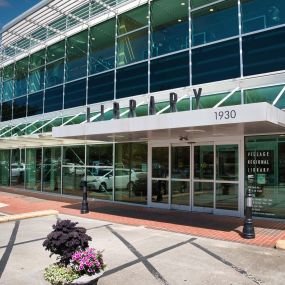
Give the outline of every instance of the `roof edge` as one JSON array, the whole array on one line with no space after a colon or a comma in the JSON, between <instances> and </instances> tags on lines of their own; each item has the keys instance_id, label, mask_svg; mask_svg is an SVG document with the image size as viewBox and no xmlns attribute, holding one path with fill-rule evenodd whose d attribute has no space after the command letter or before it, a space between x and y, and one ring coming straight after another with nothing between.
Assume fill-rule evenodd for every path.
<instances>
[{"instance_id":1,"label":"roof edge","mask_svg":"<svg viewBox=\"0 0 285 285\"><path fill-rule=\"evenodd\" d=\"M41 0L39 3L33 6L18 16L17 17L6 24L4 25L0 31L1 35L3 33L12 27L17 24L25 18L26 18L41 8L45 6L54 0Z\"/></svg>"}]
</instances>

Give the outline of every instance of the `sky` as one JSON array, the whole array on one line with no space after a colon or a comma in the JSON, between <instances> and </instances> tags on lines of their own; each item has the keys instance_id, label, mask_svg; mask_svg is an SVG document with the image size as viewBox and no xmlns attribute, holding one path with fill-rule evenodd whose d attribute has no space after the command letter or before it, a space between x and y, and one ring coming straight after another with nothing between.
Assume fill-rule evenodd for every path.
<instances>
[{"instance_id":1,"label":"sky","mask_svg":"<svg viewBox=\"0 0 285 285\"><path fill-rule=\"evenodd\" d=\"M0 30L1 30L3 26L33 6L41 1L42 0L0 0Z\"/></svg>"}]
</instances>

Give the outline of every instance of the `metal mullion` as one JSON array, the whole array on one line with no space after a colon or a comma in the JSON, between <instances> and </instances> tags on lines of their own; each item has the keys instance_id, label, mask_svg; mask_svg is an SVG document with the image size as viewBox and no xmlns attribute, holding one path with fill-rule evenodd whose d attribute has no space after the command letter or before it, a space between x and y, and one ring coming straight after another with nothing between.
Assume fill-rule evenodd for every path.
<instances>
[{"instance_id":1,"label":"metal mullion","mask_svg":"<svg viewBox=\"0 0 285 285\"><path fill-rule=\"evenodd\" d=\"M148 84L147 89L148 95L150 92L150 65L151 49L151 18L151 0L148 0L148 60L147 58L148 66Z\"/></svg>"},{"instance_id":2,"label":"metal mullion","mask_svg":"<svg viewBox=\"0 0 285 285\"><path fill-rule=\"evenodd\" d=\"M116 180L115 171L115 158L116 146L114 140L113 143L113 168L112 166L113 172L113 182L112 189L113 187L112 194L112 200L114 203L115 199L115 178Z\"/></svg>"},{"instance_id":3,"label":"metal mullion","mask_svg":"<svg viewBox=\"0 0 285 285\"><path fill-rule=\"evenodd\" d=\"M41 168L40 166L41 172L41 176L40 180L41 178L40 183L40 192L43 192L43 147L41 147Z\"/></svg>"},{"instance_id":4,"label":"metal mullion","mask_svg":"<svg viewBox=\"0 0 285 285\"><path fill-rule=\"evenodd\" d=\"M217 161L216 152L216 147L217 145L215 141L213 144L214 157L213 161L214 165L214 169L213 186L213 211L217 210L216 209L216 165Z\"/></svg>"},{"instance_id":5,"label":"metal mullion","mask_svg":"<svg viewBox=\"0 0 285 285\"><path fill-rule=\"evenodd\" d=\"M118 26L118 16L116 13L115 20L115 59L114 63L115 61L114 69L115 67L114 74L114 100L116 100L116 98L117 78L117 49L118 46L117 41L118 39L117 38L118 30L117 32Z\"/></svg>"},{"instance_id":6,"label":"metal mullion","mask_svg":"<svg viewBox=\"0 0 285 285\"><path fill-rule=\"evenodd\" d=\"M63 195L63 146L60 146L61 150L61 176L60 187L61 187L60 191L60 195Z\"/></svg>"},{"instance_id":7,"label":"metal mullion","mask_svg":"<svg viewBox=\"0 0 285 285\"><path fill-rule=\"evenodd\" d=\"M241 0L238 0L238 19L239 35L239 47L240 63L240 75L242 79L244 77L243 70L243 54L242 37L242 23L241 6Z\"/></svg>"},{"instance_id":8,"label":"metal mullion","mask_svg":"<svg viewBox=\"0 0 285 285\"><path fill-rule=\"evenodd\" d=\"M137 32L148 28L148 25L146 25L144 26L139 28L123 34L117 35L117 37L118 39L124 37L124 36L128 36L129 35Z\"/></svg>"},{"instance_id":9,"label":"metal mullion","mask_svg":"<svg viewBox=\"0 0 285 285\"><path fill-rule=\"evenodd\" d=\"M239 35L233 35L235 36L228 37L214 41L203 44L197 45L198 46L193 46L192 49L197 49L201 47L204 47L219 43L225 42L231 40L235 39L239 39Z\"/></svg>"},{"instance_id":10,"label":"metal mullion","mask_svg":"<svg viewBox=\"0 0 285 285\"><path fill-rule=\"evenodd\" d=\"M88 26L88 30L87 43L87 64L86 69L87 67L86 74L86 89L85 87L86 91L86 107L88 104L88 91L89 87L88 89L89 75L88 77L89 73L89 65L90 49L90 35L91 31L90 30L90 26Z\"/></svg>"},{"instance_id":11,"label":"metal mullion","mask_svg":"<svg viewBox=\"0 0 285 285\"><path fill-rule=\"evenodd\" d=\"M46 86L46 82L47 74L46 76L47 70L47 45L45 48L44 68L44 76L43 91L43 107L42 105L43 111L43 115L45 112L45 94ZM46 39L48 35L48 32L46 29Z\"/></svg>"},{"instance_id":12,"label":"metal mullion","mask_svg":"<svg viewBox=\"0 0 285 285\"><path fill-rule=\"evenodd\" d=\"M196 11L201 9L215 5L220 3L228 1L229 0L219 0L212 2L201 6L199 7L193 8L192 11Z\"/></svg>"},{"instance_id":13,"label":"metal mullion","mask_svg":"<svg viewBox=\"0 0 285 285\"><path fill-rule=\"evenodd\" d=\"M67 39L65 36L64 43L65 47L63 63L64 64L63 81L62 86L63 84L63 96L62 109L61 111L65 109L65 89L67 73L67 62L68 64L67 57Z\"/></svg>"},{"instance_id":14,"label":"metal mullion","mask_svg":"<svg viewBox=\"0 0 285 285\"><path fill-rule=\"evenodd\" d=\"M192 72L192 25L191 8L191 4L190 0L188 0L188 18L189 24L188 35L189 39L188 37L189 58L189 83L191 87L193 83L192 77L193 79ZM192 108L190 104L190 111L191 109Z\"/></svg>"}]
</instances>

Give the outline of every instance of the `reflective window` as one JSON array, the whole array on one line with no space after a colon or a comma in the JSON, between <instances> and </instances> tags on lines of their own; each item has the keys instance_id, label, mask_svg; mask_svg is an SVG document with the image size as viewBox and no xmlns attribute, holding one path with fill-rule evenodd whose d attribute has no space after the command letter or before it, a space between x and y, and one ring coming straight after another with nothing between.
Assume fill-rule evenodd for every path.
<instances>
[{"instance_id":1,"label":"reflective window","mask_svg":"<svg viewBox=\"0 0 285 285\"><path fill-rule=\"evenodd\" d=\"M86 103L86 79L84 79L82 80L74 81L65 85L64 103L64 107L65 109L74 107L79 106L85 105Z\"/></svg>"},{"instance_id":2,"label":"reflective window","mask_svg":"<svg viewBox=\"0 0 285 285\"><path fill-rule=\"evenodd\" d=\"M122 143L116 144L115 159L115 200L128 202L146 204L147 202L147 143ZM111 176L108 178L113 179Z\"/></svg>"},{"instance_id":3,"label":"reflective window","mask_svg":"<svg viewBox=\"0 0 285 285\"><path fill-rule=\"evenodd\" d=\"M229 95L230 91L226 93L217 94L205 95L200 97L199 104L199 108L201 109L208 108L212 108L222 100L228 95ZM240 105L241 103L241 92L239 91L237 91L222 103L218 106L223 106ZM192 103L192 108L193 110L197 109L196 101L195 98L193 98Z\"/></svg>"},{"instance_id":4,"label":"reflective window","mask_svg":"<svg viewBox=\"0 0 285 285\"><path fill-rule=\"evenodd\" d=\"M51 89L46 89L45 94L44 107L44 111L45 113L54 111L61 110L63 107L63 86L57 86L59 87L49 88Z\"/></svg>"},{"instance_id":5,"label":"reflective window","mask_svg":"<svg viewBox=\"0 0 285 285\"><path fill-rule=\"evenodd\" d=\"M88 78L88 104L97 103L115 99L114 98L114 72L112 71L113 72L104 73L99 75L93 76Z\"/></svg>"},{"instance_id":6,"label":"reflective window","mask_svg":"<svg viewBox=\"0 0 285 285\"><path fill-rule=\"evenodd\" d=\"M15 99L14 98L13 107L13 119L22 118L22 117L26 117L26 110L27 96L22 96L22 97Z\"/></svg>"},{"instance_id":7,"label":"reflective window","mask_svg":"<svg viewBox=\"0 0 285 285\"><path fill-rule=\"evenodd\" d=\"M45 63L46 50L44 49L30 55L29 66L29 68L30 70L43 66Z\"/></svg>"},{"instance_id":8,"label":"reflective window","mask_svg":"<svg viewBox=\"0 0 285 285\"><path fill-rule=\"evenodd\" d=\"M189 36L189 30L188 7L188 1L172 0L173 1L165 0L155 0L151 2L151 56L153 57L161 55L183 49L188 48Z\"/></svg>"},{"instance_id":9,"label":"reflective window","mask_svg":"<svg viewBox=\"0 0 285 285\"><path fill-rule=\"evenodd\" d=\"M24 186L25 178L24 180L25 174L25 168L26 170L25 163L25 149L14 149L10 152L12 152L11 163L11 186L19 188L24 188Z\"/></svg>"},{"instance_id":10,"label":"reflective window","mask_svg":"<svg viewBox=\"0 0 285 285\"><path fill-rule=\"evenodd\" d=\"M239 39L232 40L207 46L193 49L192 52L192 74L193 78L192 82L194 85L197 84L222 80L233 78L236 78L240 76L240 62L239 43Z\"/></svg>"},{"instance_id":11,"label":"reflective window","mask_svg":"<svg viewBox=\"0 0 285 285\"><path fill-rule=\"evenodd\" d=\"M0 150L0 185L5 186L10 186L10 150Z\"/></svg>"},{"instance_id":12,"label":"reflective window","mask_svg":"<svg viewBox=\"0 0 285 285\"><path fill-rule=\"evenodd\" d=\"M285 190L284 186L285 180L285 141L283 136L260 136L258 137L248 137L245 141L245 190L250 189L253 194L253 214L256 216L275 218L285 218Z\"/></svg>"},{"instance_id":13,"label":"reflective window","mask_svg":"<svg viewBox=\"0 0 285 285\"><path fill-rule=\"evenodd\" d=\"M39 92L37 93L33 93L35 94L28 95L28 101L27 112L27 116L31 116L44 113L43 112L43 92Z\"/></svg>"},{"instance_id":14,"label":"reflective window","mask_svg":"<svg viewBox=\"0 0 285 285\"><path fill-rule=\"evenodd\" d=\"M4 67L3 70L3 80L6 81L4 80L9 80L14 78L14 64L10 64L10 65Z\"/></svg>"},{"instance_id":15,"label":"reflective window","mask_svg":"<svg viewBox=\"0 0 285 285\"><path fill-rule=\"evenodd\" d=\"M42 165L43 171L43 191L54 192L55 192L59 193L61 188L61 147L54 147L52 148L43 148L43 167Z\"/></svg>"},{"instance_id":16,"label":"reflective window","mask_svg":"<svg viewBox=\"0 0 285 285\"><path fill-rule=\"evenodd\" d=\"M238 12L237 1L236 0L232 1L225 1L196 11L192 13L192 46L200 45L211 42L234 36L239 34L238 23Z\"/></svg>"},{"instance_id":17,"label":"reflective window","mask_svg":"<svg viewBox=\"0 0 285 285\"><path fill-rule=\"evenodd\" d=\"M118 16L118 35L121 35L146 26L148 25L148 7L149 6L145 5L138 8L132 10L126 13L122 14Z\"/></svg>"},{"instance_id":18,"label":"reflective window","mask_svg":"<svg viewBox=\"0 0 285 285\"><path fill-rule=\"evenodd\" d=\"M3 82L3 90L2 99L3 101L10 100L13 98L13 90L14 80L8 80Z\"/></svg>"},{"instance_id":19,"label":"reflective window","mask_svg":"<svg viewBox=\"0 0 285 285\"><path fill-rule=\"evenodd\" d=\"M86 161L87 169L86 167L87 179L87 188L89 192L89 196L99 199L112 200L113 188L113 144L105 144L103 145L91 145L87 146L87 154Z\"/></svg>"},{"instance_id":20,"label":"reflective window","mask_svg":"<svg viewBox=\"0 0 285 285\"><path fill-rule=\"evenodd\" d=\"M285 23L285 4L284 0L241 0L242 18L242 29L243 33L252 32L252 31L261 30L270 27L280 25Z\"/></svg>"},{"instance_id":21,"label":"reflective window","mask_svg":"<svg viewBox=\"0 0 285 285\"><path fill-rule=\"evenodd\" d=\"M180 179L185 179L189 178L190 174L190 148L187 146L183 146L179 147L172 147L171 150L171 178Z\"/></svg>"},{"instance_id":22,"label":"reflective window","mask_svg":"<svg viewBox=\"0 0 285 285\"><path fill-rule=\"evenodd\" d=\"M210 182L194 182L194 187L193 200L194 198L193 204L195 207L212 208L213 208L214 200L214 183Z\"/></svg>"},{"instance_id":23,"label":"reflective window","mask_svg":"<svg viewBox=\"0 0 285 285\"><path fill-rule=\"evenodd\" d=\"M238 175L239 162L238 145L217 145L216 148L216 179L218 180L222 180L237 181L239 176Z\"/></svg>"},{"instance_id":24,"label":"reflective window","mask_svg":"<svg viewBox=\"0 0 285 285\"><path fill-rule=\"evenodd\" d=\"M67 38L66 45L66 81L68 81L72 80L86 76L87 72L87 57L88 35L88 31L84 31L71 37Z\"/></svg>"},{"instance_id":25,"label":"reflective window","mask_svg":"<svg viewBox=\"0 0 285 285\"><path fill-rule=\"evenodd\" d=\"M167 178L169 174L169 151L168 147L153 147L152 150L152 177L155 178Z\"/></svg>"},{"instance_id":26,"label":"reflective window","mask_svg":"<svg viewBox=\"0 0 285 285\"><path fill-rule=\"evenodd\" d=\"M197 179L213 179L214 177L214 149L213 145L203 145L201 146L195 146L194 149L194 178Z\"/></svg>"},{"instance_id":27,"label":"reflective window","mask_svg":"<svg viewBox=\"0 0 285 285\"><path fill-rule=\"evenodd\" d=\"M251 75L255 74L264 73L285 69L285 61L284 52L285 44L284 40L285 36L285 28L278 29L272 30L265 32L247 36L243 38L243 59L244 75Z\"/></svg>"},{"instance_id":28,"label":"reflective window","mask_svg":"<svg viewBox=\"0 0 285 285\"><path fill-rule=\"evenodd\" d=\"M104 23L95 26L90 29L90 42L89 65L89 74L93 74L101 72L106 70L113 69L115 64L114 58L115 52L115 20L111 20Z\"/></svg>"},{"instance_id":29,"label":"reflective window","mask_svg":"<svg viewBox=\"0 0 285 285\"><path fill-rule=\"evenodd\" d=\"M187 206L189 205L190 193L190 183L186 181L171 181L171 204L179 205L183 205Z\"/></svg>"},{"instance_id":30,"label":"reflective window","mask_svg":"<svg viewBox=\"0 0 285 285\"><path fill-rule=\"evenodd\" d=\"M222 183L216 183L216 209L232 210L237 211L238 209L238 184Z\"/></svg>"},{"instance_id":31,"label":"reflective window","mask_svg":"<svg viewBox=\"0 0 285 285\"><path fill-rule=\"evenodd\" d=\"M189 85L189 51L153 60L150 63L150 91L153 92L175 88L181 87Z\"/></svg>"},{"instance_id":32,"label":"reflective window","mask_svg":"<svg viewBox=\"0 0 285 285\"><path fill-rule=\"evenodd\" d=\"M116 75L116 98L120 98L132 96L137 95L144 94L148 92L148 64L147 62L139 64L129 66L124 68L118 69Z\"/></svg>"},{"instance_id":33,"label":"reflective window","mask_svg":"<svg viewBox=\"0 0 285 285\"><path fill-rule=\"evenodd\" d=\"M148 58L148 29L144 29L136 32L119 37L117 41L117 66L121 66L135 62L136 62L144 60Z\"/></svg>"},{"instance_id":34,"label":"reflective window","mask_svg":"<svg viewBox=\"0 0 285 285\"><path fill-rule=\"evenodd\" d=\"M63 178L62 176L63 190L62 188L63 194L79 196L82 196L83 184L84 179L85 175L85 167L66 166L62 167Z\"/></svg>"},{"instance_id":35,"label":"reflective window","mask_svg":"<svg viewBox=\"0 0 285 285\"><path fill-rule=\"evenodd\" d=\"M31 149L26 149L26 159L25 180L25 185L26 189L41 191L41 177L42 157L42 149L40 148L33 148Z\"/></svg>"},{"instance_id":36,"label":"reflective window","mask_svg":"<svg viewBox=\"0 0 285 285\"><path fill-rule=\"evenodd\" d=\"M270 104L272 104L283 88L284 87L283 85L279 86L274 86L259 88L254 89L244 90L244 102L247 104L252 103L263 102L267 102ZM281 108L285 108L285 98L284 93L280 98L275 105L276 107Z\"/></svg>"},{"instance_id":37,"label":"reflective window","mask_svg":"<svg viewBox=\"0 0 285 285\"><path fill-rule=\"evenodd\" d=\"M202 6L215 2L217 1L215 0L191 0L191 7L192 9Z\"/></svg>"},{"instance_id":38,"label":"reflective window","mask_svg":"<svg viewBox=\"0 0 285 285\"><path fill-rule=\"evenodd\" d=\"M49 63L56 60L63 58L65 53L65 42L64 40L51 46L47 47L46 62Z\"/></svg>"},{"instance_id":39,"label":"reflective window","mask_svg":"<svg viewBox=\"0 0 285 285\"><path fill-rule=\"evenodd\" d=\"M15 76L14 93L14 97L18 97L27 94L27 87L28 67L29 59L28 57L24 59L17 62L16 61L15 68Z\"/></svg>"},{"instance_id":40,"label":"reflective window","mask_svg":"<svg viewBox=\"0 0 285 285\"><path fill-rule=\"evenodd\" d=\"M61 84L63 83L64 79L64 59L57 61L47 65L46 68L46 88Z\"/></svg>"},{"instance_id":41,"label":"reflective window","mask_svg":"<svg viewBox=\"0 0 285 285\"><path fill-rule=\"evenodd\" d=\"M7 101L2 103L2 117L1 121L7 121L12 119L12 101Z\"/></svg>"},{"instance_id":42,"label":"reflective window","mask_svg":"<svg viewBox=\"0 0 285 285\"><path fill-rule=\"evenodd\" d=\"M79 145L81 146L67 146L63 148L63 165L72 167L85 165L85 146Z\"/></svg>"},{"instance_id":43,"label":"reflective window","mask_svg":"<svg viewBox=\"0 0 285 285\"><path fill-rule=\"evenodd\" d=\"M29 81L28 88L28 93L33 93L42 90L44 86L44 78L45 72L45 68L44 66L37 69L35 69L29 72L29 76L28 83Z\"/></svg>"}]
</instances>

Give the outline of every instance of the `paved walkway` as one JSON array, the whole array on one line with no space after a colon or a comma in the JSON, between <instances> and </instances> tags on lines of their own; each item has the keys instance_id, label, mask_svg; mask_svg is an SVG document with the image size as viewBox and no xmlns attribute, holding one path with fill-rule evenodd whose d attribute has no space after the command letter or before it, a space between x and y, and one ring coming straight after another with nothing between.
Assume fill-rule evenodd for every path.
<instances>
[{"instance_id":1,"label":"paved walkway","mask_svg":"<svg viewBox=\"0 0 285 285\"><path fill-rule=\"evenodd\" d=\"M49 209L58 210L61 214L65 214L99 220L129 225L140 226L203 237L249 244L267 247L274 247L277 239L285 239L285 222L269 220L261 220L259 219L254 221L256 235L255 239L249 240L243 239L241 235L242 232L243 220L239 218L233 217L217 216L209 214L184 212L171 210L165 210L126 205L116 204L105 202L89 201L89 207L90 213L83 215L80 214L80 210L81 204L80 200L56 196L33 192L33 193L17 189L0 188L0 203L8 205L1 208L1 213L12 214L16 214Z\"/></svg>"}]
</instances>

